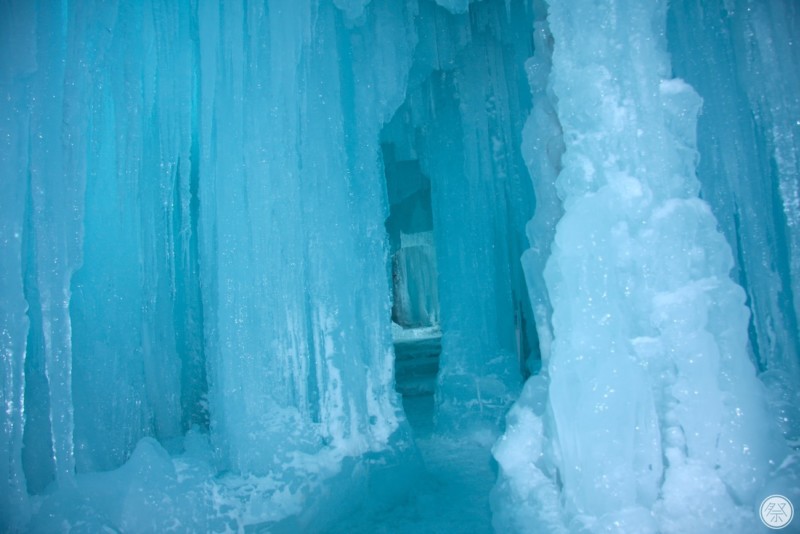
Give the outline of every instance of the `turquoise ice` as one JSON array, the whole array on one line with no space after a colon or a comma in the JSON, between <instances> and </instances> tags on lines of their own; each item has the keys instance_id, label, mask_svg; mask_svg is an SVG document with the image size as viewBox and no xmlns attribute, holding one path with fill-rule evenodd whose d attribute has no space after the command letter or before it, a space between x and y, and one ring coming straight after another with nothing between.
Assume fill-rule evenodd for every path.
<instances>
[{"instance_id":1,"label":"turquoise ice","mask_svg":"<svg viewBox=\"0 0 800 534\"><path fill-rule=\"evenodd\" d=\"M796 451L800 437L800 100L800 11L791 0L606 0L246 0L5 1L0 3L0 460L0 530L12 532L758 532L760 500L777 492L800 504Z\"/></svg>"}]
</instances>

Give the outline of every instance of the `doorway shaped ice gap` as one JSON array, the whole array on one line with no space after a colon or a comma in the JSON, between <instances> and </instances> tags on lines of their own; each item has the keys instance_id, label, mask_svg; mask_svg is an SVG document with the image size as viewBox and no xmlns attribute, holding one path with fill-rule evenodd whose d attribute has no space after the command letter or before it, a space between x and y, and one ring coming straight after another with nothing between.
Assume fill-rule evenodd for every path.
<instances>
[{"instance_id":1,"label":"doorway shaped ice gap","mask_svg":"<svg viewBox=\"0 0 800 534\"><path fill-rule=\"evenodd\" d=\"M438 278L431 198L431 180L422 172L419 161L414 154L403 150L393 143L385 143L382 148L389 206L389 215L385 222L389 247L389 267L391 271L392 304L392 334L395 356L395 370L396 390L401 394L406 414L412 425L418 429L429 428L432 422L433 400L441 350L441 334L439 313Z\"/></svg>"},{"instance_id":2,"label":"doorway shaped ice gap","mask_svg":"<svg viewBox=\"0 0 800 534\"><path fill-rule=\"evenodd\" d=\"M404 101L379 132L389 210L386 224L393 303L393 335L396 357L396 384L412 426L431 428L433 421L438 432L461 431L484 433L487 442L501 430L503 415L540 355L526 283L519 259L529 245L524 229L533 212L533 191L520 151L523 124L530 107L530 91L523 63L532 53L530 28L533 12L522 2L473 3L465 14L454 14L431 2L421 2L417 22L418 37Z\"/></svg>"}]
</instances>

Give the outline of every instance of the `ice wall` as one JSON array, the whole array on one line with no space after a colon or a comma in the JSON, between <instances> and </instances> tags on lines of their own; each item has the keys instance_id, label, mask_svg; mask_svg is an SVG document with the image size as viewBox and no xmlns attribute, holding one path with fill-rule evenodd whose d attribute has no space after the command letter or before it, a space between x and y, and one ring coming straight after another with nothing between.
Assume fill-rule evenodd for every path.
<instances>
[{"instance_id":1,"label":"ice wall","mask_svg":"<svg viewBox=\"0 0 800 534\"><path fill-rule=\"evenodd\" d=\"M401 252L399 304L408 325L439 324L444 335L436 395L440 431L497 430L525 375L533 371L508 417L507 434L495 449L502 473L492 499L498 531L747 532L757 525L752 506L767 492L780 491L800 499L782 438L798 439L798 107L798 10L792 2L584 1L526 2L522 0L330 0L298 2L8 1L0 3L0 391L4 408L0 444L0 530L52 531L71 526L129 531L310 530L362 503L384 506L403 493L416 464L394 387L390 253ZM424 224L409 223L416 208L424 210ZM403 203L424 190L430 199ZM388 174L411 168L393 184ZM534 179L535 203L524 167ZM401 208L390 222L389 203Z\"/></svg>"},{"instance_id":2,"label":"ice wall","mask_svg":"<svg viewBox=\"0 0 800 534\"><path fill-rule=\"evenodd\" d=\"M148 504L168 502L181 492L188 505L185 514L230 514L233 528L248 496L192 475L196 487L176 489L175 468L164 452L188 455L192 471L278 477L284 468L311 471L302 484L335 474L348 458L386 451L402 420L394 387L390 325L391 309L384 221L388 214L378 133L403 101L415 41L416 2L371 1L364 11L328 2L277 3L147 2L62 2L49 6L9 1L0 6L3 50L0 54L2 197L2 361L4 417L0 460L9 477L1 482L2 529L20 527L33 503L43 511L31 524L46 530L63 519L128 529L136 507L124 492L145 483ZM273 520L297 509L273 504L248 511L250 522ZM212 454L192 453L183 436L190 429L195 442L209 431ZM104 479L119 490L102 497L103 482L91 473L118 468L133 456L137 458ZM230 507L220 507L208 491L233 493ZM266 504L279 482L256 494ZM139 510L157 516L158 506Z\"/></svg>"},{"instance_id":3,"label":"ice wall","mask_svg":"<svg viewBox=\"0 0 800 534\"><path fill-rule=\"evenodd\" d=\"M200 169L200 207L201 259L209 373L212 434L232 468L265 472L279 454L298 449L314 452L324 443L356 453L384 444L397 425L393 387L389 297L383 221L386 217L385 192L378 162L378 131L401 101L414 38L409 24L413 6L371 3L367 22L347 33L343 15L332 5L295 4L277 9L208 3L199 5ZM395 45L379 42L381 33L409 36ZM285 440L286 428L294 429L295 437Z\"/></svg>"},{"instance_id":4,"label":"ice wall","mask_svg":"<svg viewBox=\"0 0 800 534\"><path fill-rule=\"evenodd\" d=\"M630 2L622 0L607 3L551 1L547 20L554 42L548 88L559 120L535 110L527 125L535 140L525 147L531 163L561 128L565 148L560 169L529 164L534 180L543 180L536 190L546 189L553 171L560 171L554 186L565 212L558 223L543 277L552 309L553 340L545 372L530 379L508 417L506 434L494 448L502 472L493 496L496 530L527 532L533 524L551 532L663 532L752 531L760 525L754 509L768 490L795 491L778 468L788 451L766 406L764 386L757 378L747 350L748 314L743 289L729 278L735 261L708 204L698 198L696 124L702 100L687 82L672 76L666 38L666 2ZM547 66L547 39L539 38L540 49L528 67L534 81ZM532 277L540 268L530 253L524 258L532 292L540 287ZM746 249L755 255L761 249L750 242Z\"/></svg>"},{"instance_id":5,"label":"ice wall","mask_svg":"<svg viewBox=\"0 0 800 534\"><path fill-rule=\"evenodd\" d=\"M0 240L0 289L3 297L0 301L0 329L2 384L0 392L4 413L0 446L0 464L7 475L0 480L0 509L4 513L3 528L21 523L27 502L27 494L21 462L23 431L26 338L29 324L26 314L27 306L22 282L23 272L22 232L25 217L26 191L29 180L26 171L28 157L29 121L27 117L19 118L14 108L24 105L26 84L22 79L36 68L35 35L29 29L35 13L31 6L22 5L10 16L0 18L0 45L5 50L15 41L27 44L23 49L28 52L12 58L5 54L0 55L0 89L3 101L9 104L0 107L0 156L4 177L0 182L0 230L3 236Z\"/></svg>"}]
</instances>

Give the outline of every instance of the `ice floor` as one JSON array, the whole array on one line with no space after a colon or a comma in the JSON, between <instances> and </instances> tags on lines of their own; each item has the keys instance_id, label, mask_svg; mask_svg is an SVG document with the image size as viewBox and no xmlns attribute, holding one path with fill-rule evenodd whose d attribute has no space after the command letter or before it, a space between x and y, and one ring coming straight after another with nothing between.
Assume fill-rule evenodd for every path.
<instances>
[{"instance_id":1,"label":"ice floor","mask_svg":"<svg viewBox=\"0 0 800 534\"><path fill-rule=\"evenodd\" d=\"M397 388L403 395L403 405L424 465L424 469L408 498L387 511L368 513L356 512L330 530L330 534L377 533L472 533L479 534L492 532L489 494L496 477L490 450L497 436L468 434L440 434L435 431L433 390L438 366L439 331L426 329L396 333L397 375Z\"/></svg>"},{"instance_id":2,"label":"ice floor","mask_svg":"<svg viewBox=\"0 0 800 534\"><path fill-rule=\"evenodd\" d=\"M449 533L492 533L489 493L496 478L490 452L493 436L441 435L434 432L432 417L433 413L433 399L432 394L405 398L404 404L409 420L412 424L425 469L409 498L397 506L383 513L363 514L357 512L331 530L330 534L379 533Z\"/></svg>"}]
</instances>

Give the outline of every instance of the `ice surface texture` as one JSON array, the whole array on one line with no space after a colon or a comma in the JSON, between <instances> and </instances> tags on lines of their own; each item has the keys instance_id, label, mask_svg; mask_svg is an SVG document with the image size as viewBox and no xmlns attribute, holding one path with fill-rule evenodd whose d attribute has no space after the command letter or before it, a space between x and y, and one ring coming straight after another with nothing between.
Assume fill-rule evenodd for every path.
<instances>
[{"instance_id":1,"label":"ice surface texture","mask_svg":"<svg viewBox=\"0 0 800 534\"><path fill-rule=\"evenodd\" d=\"M530 186L516 148L529 101L522 66L530 51L525 39L528 11L522 4L486 3L466 14L467 2L443 6L428 1L200 2L56 2L51 7L20 0L0 5L0 52L2 315L3 434L0 442L2 529L53 530L64 524L88 528L217 530L289 521L279 528L301 528L360 503L359 495L400 493L416 462L394 385L389 244L384 223L389 213L381 143L391 143L390 121L405 127L404 102L429 92L432 106L421 111L433 133L420 141L421 166L432 181L437 248L408 259L406 274L416 302L435 285L424 279L440 272L441 322L447 325L445 367L454 371L441 379L442 427L471 419L497 424L521 383L518 333L527 299L517 258L524 247L523 223L532 213ZM434 300L409 320L437 323ZM137 514L156 523L134 524Z\"/></svg>"},{"instance_id":2,"label":"ice surface texture","mask_svg":"<svg viewBox=\"0 0 800 534\"><path fill-rule=\"evenodd\" d=\"M491 504L498 532L749 532L759 526L753 507L766 493L783 492L800 502L790 444L800 439L798 328L800 313L799 93L800 9L791 0L646 0L573 1L481 0L53 1L0 1L0 372L3 410L0 445L0 531L37 531L321 531L357 508L379 510L405 498L421 464L395 387L392 318L425 331L400 331L395 341L442 346L435 395L437 438L455 455L464 434L491 441L511 404L505 436L494 449L500 473ZM486 448L473 450L455 466L481 462ZM448 502L475 491L454 491L423 502Z\"/></svg>"},{"instance_id":3,"label":"ice surface texture","mask_svg":"<svg viewBox=\"0 0 800 534\"><path fill-rule=\"evenodd\" d=\"M19 526L25 519L27 494L41 492L55 479L62 489L74 484L75 474L119 468L147 435L180 452L180 438L192 427L210 429L214 470L266 476L302 455L326 451L334 467L344 458L385 449L398 428L400 415L394 386L385 241L386 202L379 157L378 131L402 101L414 42L413 4L376 2L359 28L345 30L345 15L330 2L253 3L188 2L65 2L46 7L20 1L2 4L2 224L3 440L2 523Z\"/></svg>"},{"instance_id":4,"label":"ice surface texture","mask_svg":"<svg viewBox=\"0 0 800 534\"><path fill-rule=\"evenodd\" d=\"M788 452L748 353L748 312L743 289L729 278L734 260L709 205L698 198L696 122L703 101L686 81L672 76L667 48L667 2L551 2L547 21L554 42L549 87L559 123L544 119L545 108L535 108L526 128L539 136L525 148L534 180L541 179L537 192L548 187L553 170L541 169L547 139L561 128L565 148L556 182L550 182L563 207L543 276L552 310L552 342L543 374L529 380L517 405L509 412L507 433L494 450L502 471L494 497L496 530L528 531L530 523L555 531L618 532L750 532L762 526L753 511L781 477L780 466ZM540 48L529 66L532 81L548 66L548 50ZM525 254L531 291L539 291L537 257ZM716 189L730 187L718 176L705 177ZM795 495L798 489L786 479L779 490ZM792 372L795 365L773 362L778 372ZM776 178L782 189L796 169ZM770 16L796 17L794 8L786 5L787 14ZM790 229L795 215L783 210ZM745 250L758 247L748 236ZM755 281L752 292L764 294Z\"/></svg>"}]
</instances>

